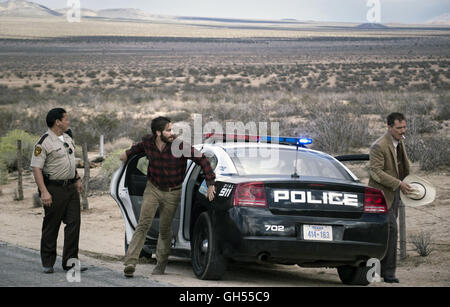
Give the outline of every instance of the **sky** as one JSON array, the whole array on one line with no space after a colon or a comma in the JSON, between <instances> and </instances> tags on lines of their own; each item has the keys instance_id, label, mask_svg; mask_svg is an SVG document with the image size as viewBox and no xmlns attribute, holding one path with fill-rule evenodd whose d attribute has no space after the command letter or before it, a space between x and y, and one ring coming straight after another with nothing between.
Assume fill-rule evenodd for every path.
<instances>
[{"instance_id":1,"label":"sky","mask_svg":"<svg viewBox=\"0 0 450 307\"><path fill-rule=\"evenodd\" d=\"M450 0L88 0L78 0L83 8L98 10L108 8L132 8L141 9L153 14L204 17L230 18L273 19L277 20L287 18L301 20L351 22L367 22L376 17L376 22L387 23L395 22L406 23L421 23L445 13L450 13ZM75 0L27 0L44 5L50 8L60 8L67 7L68 2Z\"/></svg>"}]
</instances>

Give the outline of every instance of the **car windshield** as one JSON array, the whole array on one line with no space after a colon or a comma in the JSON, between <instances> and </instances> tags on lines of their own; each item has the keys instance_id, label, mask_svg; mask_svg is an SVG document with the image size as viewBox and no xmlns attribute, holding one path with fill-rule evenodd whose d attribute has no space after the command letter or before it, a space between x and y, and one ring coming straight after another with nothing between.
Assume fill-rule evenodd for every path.
<instances>
[{"instance_id":1,"label":"car windshield","mask_svg":"<svg viewBox=\"0 0 450 307\"><path fill-rule=\"evenodd\" d=\"M353 180L345 168L329 156L315 152L299 149L296 154L296 150L280 148L248 147L243 148L228 148L226 151L234 163L239 175L292 175L296 169L298 176L319 177L346 180Z\"/></svg>"}]
</instances>

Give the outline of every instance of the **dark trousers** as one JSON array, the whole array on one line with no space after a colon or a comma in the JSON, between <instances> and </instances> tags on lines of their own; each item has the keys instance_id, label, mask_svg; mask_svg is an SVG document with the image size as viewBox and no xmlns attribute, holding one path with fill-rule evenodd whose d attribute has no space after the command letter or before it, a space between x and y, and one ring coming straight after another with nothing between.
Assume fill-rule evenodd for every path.
<instances>
[{"instance_id":1,"label":"dark trousers","mask_svg":"<svg viewBox=\"0 0 450 307\"><path fill-rule=\"evenodd\" d=\"M40 253L43 267L52 267L55 263L57 255L57 239L60 226L62 221L66 225L64 229L64 242L62 264L64 269L69 269L66 265L68 260L72 258L78 258L78 248L80 228L80 198L75 184L67 186L48 185L47 188L52 197L52 203L50 207L44 207L45 211L42 228L41 246Z\"/></svg>"},{"instance_id":2,"label":"dark trousers","mask_svg":"<svg viewBox=\"0 0 450 307\"><path fill-rule=\"evenodd\" d=\"M387 278L394 278L396 273L397 252L398 232L398 226L397 221L399 204L400 200L400 190L397 190L395 196L393 203L389 211L389 230L388 247L387 252L385 256L381 261L381 276Z\"/></svg>"}]
</instances>

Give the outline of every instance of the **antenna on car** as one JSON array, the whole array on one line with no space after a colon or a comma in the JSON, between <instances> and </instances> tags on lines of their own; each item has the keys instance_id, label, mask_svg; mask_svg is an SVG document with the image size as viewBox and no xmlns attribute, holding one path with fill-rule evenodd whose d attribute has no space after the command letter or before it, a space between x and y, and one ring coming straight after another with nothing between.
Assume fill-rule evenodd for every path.
<instances>
[{"instance_id":1,"label":"antenna on car","mask_svg":"<svg viewBox=\"0 0 450 307\"><path fill-rule=\"evenodd\" d=\"M312 143L312 139L308 138L298 138L296 144L296 154L294 163L294 172L291 176L291 178L293 178L297 179L301 177L297 174L297 166L298 158L297 160L298 155L298 151L299 147L304 148L306 148L306 144L307 145Z\"/></svg>"},{"instance_id":2,"label":"antenna on car","mask_svg":"<svg viewBox=\"0 0 450 307\"><path fill-rule=\"evenodd\" d=\"M301 177L297 174L297 164L298 158L297 160L298 155L298 151L299 145L297 142L296 148L296 152L294 164L294 172L291 176L291 178L297 179Z\"/></svg>"}]
</instances>

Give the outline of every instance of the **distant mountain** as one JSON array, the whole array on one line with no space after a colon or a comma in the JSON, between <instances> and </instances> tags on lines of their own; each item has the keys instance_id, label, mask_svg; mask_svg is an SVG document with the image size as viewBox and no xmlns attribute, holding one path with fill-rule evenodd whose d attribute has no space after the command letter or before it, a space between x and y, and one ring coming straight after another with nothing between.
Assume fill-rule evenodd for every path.
<instances>
[{"instance_id":1,"label":"distant mountain","mask_svg":"<svg viewBox=\"0 0 450 307\"><path fill-rule=\"evenodd\" d=\"M359 25L355 28L362 29L374 30L381 29L388 29L389 27L385 25L378 23L364 23Z\"/></svg>"},{"instance_id":2,"label":"distant mountain","mask_svg":"<svg viewBox=\"0 0 450 307\"><path fill-rule=\"evenodd\" d=\"M178 16L180 17L175 17L175 19L183 21L205 21L210 22L233 23L243 23L266 24L302 24L305 22L301 22L294 19L273 20L251 19L243 19L227 18L205 17L196 17L182 16Z\"/></svg>"},{"instance_id":3,"label":"distant mountain","mask_svg":"<svg viewBox=\"0 0 450 307\"><path fill-rule=\"evenodd\" d=\"M96 11L88 9L85 9L81 8L81 17L97 17L98 15L98 13ZM67 15L67 11L68 12L70 8L65 8L61 9L55 9L53 10L63 15Z\"/></svg>"},{"instance_id":4,"label":"distant mountain","mask_svg":"<svg viewBox=\"0 0 450 307\"><path fill-rule=\"evenodd\" d=\"M37 4L32 2L21 0L10 0L8 1L0 2L0 16L23 17L42 17L57 16L61 16L62 14L56 11L50 9L42 5Z\"/></svg>"},{"instance_id":5,"label":"distant mountain","mask_svg":"<svg viewBox=\"0 0 450 307\"><path fill-rule=\"evenodd\" d=\"M0 16L23 17L37 17L60 16L65 16L70 8L51 9L33 2L22 0L14 0L2 1L0 0ZM174 19L170 16L157 15L151 14L142 10L130 8L105 9L97 11L81 8L81 17L117 19L145 20L164 19Z\"/></svg>"},{"instance_id":6,"label":"distant mountain","mask_svg":"<svg viewBox=\"0 0 450 307\"><path fill-rule=\"evenodd\" d=\"M440 15L433 18L427 21L426 23L431 24L448 25L450 25L450 13L446 13L441 15Z\"/></svg>"},{"instance_id":7,"label":"distant mountain","mask_svg":"<svg viewBox=\"0 0 450 307\"><path fill-rule=\"evenodd\" d=\"M127 8L118 8L116 9L108 9L100 10L97 12L97 16L100 17L114 19L124 19L145 20L149 20L161 17L151 14L139 9Z\"/></svg>"}]
</instances>

